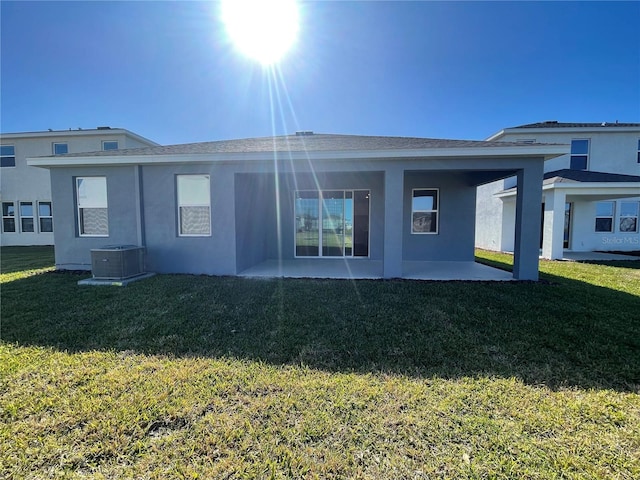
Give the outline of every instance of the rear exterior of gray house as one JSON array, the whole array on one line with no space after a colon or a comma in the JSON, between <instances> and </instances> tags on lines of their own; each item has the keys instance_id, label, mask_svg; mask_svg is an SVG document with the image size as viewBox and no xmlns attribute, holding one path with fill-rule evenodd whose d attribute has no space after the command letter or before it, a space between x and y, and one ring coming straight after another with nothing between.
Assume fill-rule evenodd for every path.
<instances>
[{"instance_id":1,"label":"rear exterior of gray house","mask_svg":"<svg viewBox=\"0 0 640 480\"><path fill-rule=\"evenodd\" d=\"M566 152L564 146L411 138L308 134L147 148L30 159L30 164L50 169L53 199L58 209L55 232L56 268L61 269L91 269L91 250L111 244L145 245L147 270L162 273L237 275L267 261L336 265L357 268L368 264L375 277L392 278L407 276L407 272L421 262L474 262L476 186L515 174L519 181L514 279L537 279L541 186L544 160Z\"/></svg>"}]
</instances>

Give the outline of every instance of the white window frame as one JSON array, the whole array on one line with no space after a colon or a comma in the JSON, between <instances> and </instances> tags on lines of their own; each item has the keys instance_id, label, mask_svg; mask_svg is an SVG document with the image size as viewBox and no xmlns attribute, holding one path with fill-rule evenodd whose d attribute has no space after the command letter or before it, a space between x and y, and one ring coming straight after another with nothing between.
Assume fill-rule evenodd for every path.
<instances>
[{"instance_id":1,"label":"white window frame","mask_svg":"<svg viewBox=\"0 0 640 480\"><path fill-rule=\"evenodd\" d=\"M637 233L639 228L638 222L639 218L640 208L640 202L636 201L620 201L620 212L618 224L618 229L619 233ZM629 231L623 231L619 228L624 218L635 218L635 230ZM622 206L624 203L633 204L636 206L636 215L623 215L623 210Z\"/></svg>"},{"instance_id":2,"label":"white window frame","mask_svg":"<svg viewBox=\"0 0 640 480\"><path fill-rule=\"evenodd\" d=\"M582 170L586 171L589 170L590 158L591 142L591 138L572 138L570 146L570 160L569 169L578 170ZM571 152L572 148L573 141L587 141L587 153L585 154L579 153L575 153ZM584 169L573 169L571 165L573 157L583 157L586 156L586 164Z\"/></svg>"},{"instance_id":3,"label":"white window frame","mask_svg":"<svg viewBox=\"0 0 640 480\"><path fill-rule=\"evenodd\" d=\"M68 143L66 142L53 142L52 145L52 153L55 155L60 155L69 153L68 150ZM66 147L66 151L62 153L57 153L56 151L56 147L60 145L64 145Z\"/></svg>"},{"instance_id":4,"label":"white window frame","mask_svg":"<svg viewBox=\"0 0 640 480\"><path fill-rule=\"evenodd\" d=\"M1 148L0 149L0 168L15 168L16 166L16 162L15 145L9 144L0 144L0 147L5 147L9 147L13 148L13 155L2 155L1 152ZM2 159L4 159L5 158L13 158L13 165L2 166Z\"/></svg>"},{"instance_id":5,"label":"white window frame","mask_svg":"<svg viewBox=\"0 0 640 480\"><path fill-rule=\"evenodd\" d=\"M607 234L615 232L615 225L616 201L602 201L600 202L596 202L596 213L594 221L594 229L595 233L602 233ZM612 211L611 215L597 215L597 203L608 203L612 205ZM611 218L611 229L606 231L601 230L597 230L597 220L601 218L603 219L606 218Z\"/></svg>"},{"instance_id":6,"label":"white window frame","mask_svg":"<svg viewBox=\"0 0 640 480\"><path fill-rule=\"evenodd\" d=\"M109 226L107 221L107 234L91 234L83 233L82 215L80 211L84 208L105 208L107 211L107 218L108 220L108 193L106 176L85 176L81 177L75 177L75 183L77 212L78 234L81 237L109 237ZM79 184L80 180L90 179L103 179L105 188L105 204L88 205L82 206L80 205L79 192Z\"/></svg>"},{"instance_id":7,"label":"white window frame","mask_svg":"<svg viewBox=\"0 0 640 480\"><path fill-rule=\"evenodd\" d=\"M118 150L119 148L119 142L116 140L103 140L102 143L102 149L103 151L114 150ZM116 148L105 148L105 145L110 143L114 143L116 146Z\"/></svg>"},{"instance_id":8,"label":"white window frame","mask_svg":"<svg viewBox=\"0 0 640 480\"><path fill-rule=\"evenodd\" d=\"M32 201L18 201L19 210L20 228L20 233L35 233L36 231L34 206ZM33 229L25 231L23 221L26 219L30 219L32 220L31 224ZM31 207L32 215L23 215L22 206L27 206L27 205Z\"/></svg>"},{"instance_id":9,"label":"white window frame","mask_svg":"<svg viewBox=\"0 0 640 480\"><path fill-rule=\"evenodd\" d=\"M439 234L440 206L440 197L439 188L429 187L421 187L412 189L411 198L410 220L411 230L411 235L435 235ZM413 202L414 196L416 191L426 191L435 191L436 194L435 199L436 208L432 210L413 210ZM436 220L435 231L431 232L418 232L414 231L414 213L436 213Z\"/></svg>"},{"instance_id":10,"label":"white window frame","mask_svg":"<svg viewBox=\"0 0 640 480\"><path fill-rule=\"evenodd\" d=\"M11 201L3 201L1 206L2 210L2 233L18 233L17 226L17 217L16 213L15 202ZM5 222L5 219L13 219L14 227L13 231L6 231L4 226ZM13 215L4 215L4 205L11 205L13 208Z\"/></svg>"},{"instance_id":11,"label":"white window frame","mask_svg":"<svg viewBox=\"0 0 640 480\"><path fill-rule=\"evenodd\" d=\"M39 233L53 233L53 216L52 201L38 201L37 203L38 225L38 229ZM42 224L41 220L47 218L51 219L52 231L42 231ZM40 215L40 205L44 204L48 204L51 215Z\"/></svg>"},{"instance_id":12,"label":"white window frame","mask_svg":"<svg viewBox=\"0 0 640 480\"><path fill-rule=\"evenodd\" d=\"M178 174L176 177L176 190L177 224L178 237L212 237L211 206L211 180L209 174ZM180 183L179 179L185 177L206 177L208 184L208 188L207 203L181 203ZM182 233L182 208L187 208L190 207L208 207L208 233Z\"/></svg>"},{"instance_id":13,"label":"white window frame","mask_svg":"<svg viewBox=\"0 0 640 480\"><path fill-rule=\"evenodd\" d=\"M367 188L327 188L319 189L306 189L294 190L293 195L294 214L293 231L294 258L309 259L315 259L319 258L326 259L368 259L371 255L371 190ZM356 192L366 192L369 202L369 208L367 214L367 220L369 227L367 237L367 245L368 253L366 256L362 255L354 255L355 246L352 244L352 248L351 255L333 256L326 256L322 255L323 241L323 230L322 226L323 220L323 203L324 199L323 192L328 191L341 191L346 205L346 194L351 192L352 209L355 209L355 198ZM296 250L297 234L297 227L295 217L295 204L297 195L302 192L312 192L318 194L319 232L318 242L319 248L318 255L314 256L298 255ZM352 222L355 222L354 215L354 211L351 212ZM353 243L353 229L352 231L352 241ZM343 244L343 254L345 249Z\"/></svg>"}]
</instances>

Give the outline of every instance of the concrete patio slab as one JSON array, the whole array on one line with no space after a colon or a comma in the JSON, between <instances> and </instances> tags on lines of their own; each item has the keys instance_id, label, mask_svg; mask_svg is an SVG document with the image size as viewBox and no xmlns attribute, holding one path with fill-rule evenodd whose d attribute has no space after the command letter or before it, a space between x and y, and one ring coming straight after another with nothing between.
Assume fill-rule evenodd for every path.
<instances>
[{"instance_id":1,"label":"concrete patio slab","mask_svg":"<svg viewBox=\"0 0 640 480\"><path fill-rule=\"evenodd\" d=\"M350 279L375 279L383 277L383 268L382 261L375 261L363 259L352 260L336 259L297 259L293 260L267 260L237 274L243 277L255 277L276 278L280 277L295 278L327 278Z\"/></svg>"},{"instance_id":2,"label":"concrete patio slab","mask_svg":"<svg viewBox=\"0 0 640 480\"><path fill-rule=\"evenodd\" d=\"M383 277L383 266L381 261L368 260L320 259L296 259L283 261L267 260L238 274L243 277L266 278L323 278L346 279L379 279ZM403 262L403 278L417 280L445 280L496 281L510 281L514 279L511 273L474 262L417 262Z\"/></svg>"},{"instance_id":3,"label":"concrete patio slab","mask_svg":"<svg viewBox=\"0 0 640 480\"><path fill-rule=\"evenodd\" d=\"M476 281L510 281L514 280L512 273L482 264L474 262L451 261L411 262L404 261L403 264L403 278L421 280L438 280L442 281L453 280Z\"/></svg>"}]
</instances>

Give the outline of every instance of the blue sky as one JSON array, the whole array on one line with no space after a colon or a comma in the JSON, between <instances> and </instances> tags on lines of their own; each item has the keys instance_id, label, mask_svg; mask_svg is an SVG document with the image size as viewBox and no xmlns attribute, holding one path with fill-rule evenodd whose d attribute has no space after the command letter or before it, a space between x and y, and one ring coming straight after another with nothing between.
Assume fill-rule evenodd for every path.
<instances>
[{"instance_id":1,"label":"blue sky","mask_svg":"<svg viewBox=\"0 0 640 480\"><path fill-rule=\"evenodd\" d=\"M302 2L299 41L281 62L275 74L235 51L220 22L218 4L211 2L1 2L1 131L8 132L94 127L105 125L126 128L163 144L170 144L290 133L301 130L329 133L483 139L505 127L545 120L600 122L605 121L640 122L640 2Z\"/></svg>"}]
</instances>

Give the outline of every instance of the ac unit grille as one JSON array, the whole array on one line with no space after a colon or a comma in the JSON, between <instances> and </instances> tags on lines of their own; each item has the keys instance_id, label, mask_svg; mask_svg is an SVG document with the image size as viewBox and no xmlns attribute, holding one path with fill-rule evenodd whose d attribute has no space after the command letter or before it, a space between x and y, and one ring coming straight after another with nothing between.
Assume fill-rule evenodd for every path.
<instances>
[{"instance_id":1,"label":"ac unit grille","mask_svg":"<svg viewBox=\"0 0 640 480\"><path fill-rule=\"evenodd\" d=\"M144 273L144 247L129 245L117 245L113 246L106 246L99 249L91 249L92 271L93 277L97 279L123 279L139 275Z\"/></svg>"}]
</instances>

